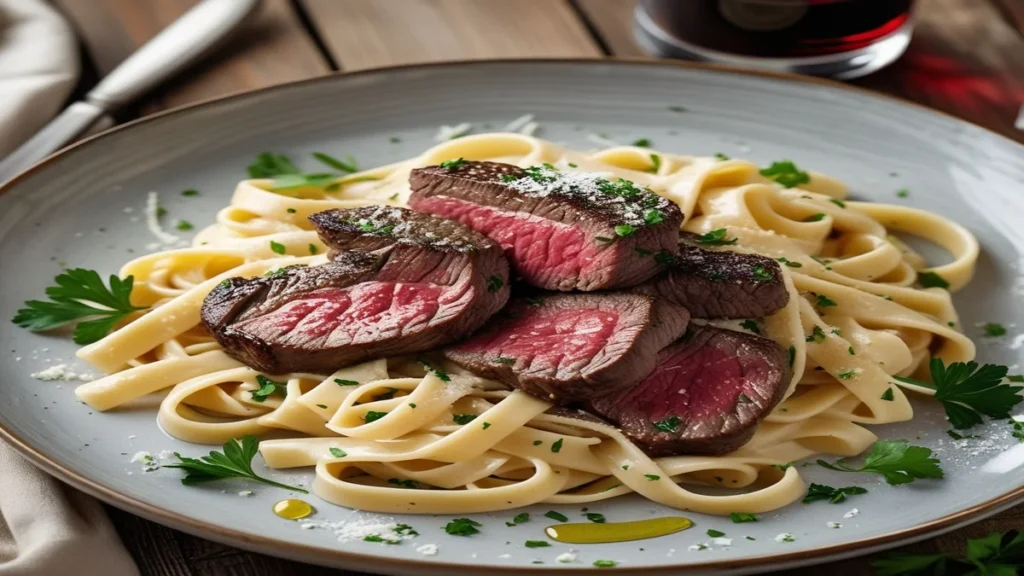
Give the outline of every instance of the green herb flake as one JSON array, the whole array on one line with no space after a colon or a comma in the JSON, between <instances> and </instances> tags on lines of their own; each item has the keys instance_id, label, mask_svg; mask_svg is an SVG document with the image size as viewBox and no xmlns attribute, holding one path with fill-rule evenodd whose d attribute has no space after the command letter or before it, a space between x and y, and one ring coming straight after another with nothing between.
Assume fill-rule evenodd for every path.
<instances>
[{"instance_id":1,"label":"green herb flake","mask_svg":"<svg viewBox=\"0 0 1024 576\"><path fill-rule=\"evenodd\" d=\"M186 189L181 192L181 195L187 197L192 197L197 196L200 194L198 190L194 189Z\"/></svg>"},{"instance_id":2,"label":"green herb flake","mask_svg":"<svg viewBox=\"0 0 1024 576\"><path fill-rule=\"evenodd\" d=\"M395 193L388 197L388 200L393 202L398 200L399 196L399 193Z\"/></svg>"},{"instance_id":3,"label":"green herb flake","mask_svg":"<svg viewBox=\"0 0 1024 576\"><path fill-rule=\"evenodd\" d=\"M649 172L656 174L659 172L662 164L662 160L660 155L653 153L649 155L652 163L651 169L650 167Z\"/></svg>"},{"instance_id":4,"label":"green herb flake","mask_svg":"<svg viewBox=\"0 0 1024 576\"><path fill-rule=\"evenodd\" d=\"M662 212L657 209L651 209L644 213L644 219L647 224L654 225L661 223L665 220Z\"/></svg>"},{"instance_id":5,"label":"green herb flake","mask_svg":"<svg viewBox=\"0 0 1024 576\"><path fill-rule=\"evenodd\" d=\"M568 522L569 518L563 514L552 510L544 514L545 517L561 522Z\"/></svg>"},{"instance_id":6,"label":"green herb flake","mask_svg":"<svg viewBox=\"0 0 1024 576\"><path fill-rule=\"evenodd\" d=\"M937 287L938 288L948 289L950 285L946 280L939 275L933 272L922 272L918 274L918 281L922 287L927 288Z\"/></svg>"},{"instance_id":7,"label":"green herb flake","mask_svg":"<svg viewBox=\"0 0 1024 576\"><path fill-rule=\"evenodd\" d=\"M611 560L595 560L592 565L599 568L609 568L617 566L618 562Z\"/></svg>"},{"instance_id":8,"label":"green herb flake","mask_svg":"<svg viewBox=\"0 0 1024 576\"><path fill-rule=\"evenodd\" d=\"M1002 324L996 323L987 323L983 325L984 336L989 337L997 337L1004 336L1007 332L1006 328Z\"/></svg>"},{"instance_id":9,"label":"green herb flake","mask_svg":"<svg viewBox=\"0 0 1024 576\"><path fill-rule=\"evenodd\" d=\"M504 281L499 276L495 275L490 275L487 280L487 285L488 291L493 293L499 291L504 285Z\"/></svg>"},{"instance_id":10,"label":"green herb flake","mask_svg":"<svg viewBox=\"0 0 1024 576\"><path fill-rule=\"evenodd\" d=\"M715 158L720 161L725 161L730 159L730 157L720 152L718 152L714 154Z\"/></svg>"},{"instance_id":11,"label":"green herb flake","mask_svg":"<svg viewBox=\"0 0 1024 576\"><path fill-rule=\"evenodd\" d=\"M594 523L605 523L606 519L604 515L599 513L585 513L584 516L590 521Z\"/></svg>"},{"instance_id":12,"label":"green herb flake","mask_svg":"<svg viewBox=\"0 0 1024 576\"><path fill-rule=\"evenodd\" d=\"M643 256L649 256L653 254L654 253L650 250L645 249L641 248L634 248L634 250L638 255Z\"/></svg>"},{"instance_id":13,"label":"green herb flake","mask_svg":"<svg viewBox=\"0 0 1024 576\"><path fill-rule=\"evenodd\" d=\"M332 380L338 385L341 386L358 386L359 382L353 380L349 380L345 379L336 378Z\"/></svg>"},{"instance_id":14,"label":"green herb flake","mask_svg":"<svg viewBox=\"0 0 1024 576\"><path fill-rule=\"evenodd\" d=\"M742 328L756 334L760 334L761 332L759 327L756 321L752 319L748 319L743 321L740 325Z\"/></svg>"},{"instance_id":15,"label":"green herb flake","mask_svg":"<svg viewBox=\"0 0 1024 576\"><path fill-rule=\"evenodd\" d=\"M739 523L758 522L758 519L755 514L732 512L734 513L730 513L730 517L733 523Z\"/></svg>"},{"instance_id":16,"label":"green herb flake","mask_svg":"<svg viewBox=\"0 0 1024 576\"><path fill-rule=\"evenodd\" d=\"M784 257L781 257L776 260L784 264L788 267L793 268L801 268L803 263L795 262L791 261Z\"/></svg>"},{"instance_id":17,"label":"green herb flake","mask_svg":"<svg viewBox=\"0 0 1024 576\"><path fill-rule=\"evenodd\" d=\"M852 370L841 371L837 373L837 377L843 380L850 380L860 372L856 369L850 369Z\"/></svg>"},{"instance_id":18,"label":"green herb flake","mask_svg":"<svg viewBox=\"0 0 1024 576\"><path fill-rule=\"evenodd\" d=\"M726 536L726 533L713 529L708 529L706 533L708 537L715 538L722 537Z\"/></svg>"},{"instance_id":19,"label":"green herb flake","mask_svg":"<svg viewBox=\"0 0 1024 576\"><path fill-rule=\"evenodd\" d=\"M482 429L484 430L488 429L491 425L491 423L485 421L485 422L482 423Z\"/></svg>"},{"instance_id":20,"label":"green herb flake","mask_svg":"<svg viewBox=\"0 0 1024 576\"><path fill-rule=\"evenodd\" d=\"M826 215L825 213L818 213L807 217L803 219L803 222L807 222L807 223L820 221L824 219Z\"/></svg>"},{"instance_id":21,"label":"green herb flake","mask_svg":"<svg viewBox=\"0 0 1024 576\"><path fill-rule=\"evenodd\" d=\"M652 481L656 481L660 480L660 476L659 475L651 474L644 474L644 476L647 480Z\"/></svg>"},{"instance_id":22,"label":"green herb flake","mask_svg":"<svg viewBox=\"0 0 1024 576\"><path fill-rule=\"evenodd\" d=\"M896 195L900 198L904 198L909 197L910 193L909 189L905 188L900 188L902 189L897 190Z\"/></svg>"},{"instance_id":23,"label":"green herb flake","mask_svg":"<svg viewBox=\"0 0 1024 576\"><path fill-rule=\"evenodd\" d=\"M788 362L791 368L793 365L795 360L796 350L794 346L790 346L787 351L788 355Z\"/></svg>"},{"instance_id":24,"label":"green herb flake","mask_svg":"<svg viewBox=\"0 0 1024 576\"><path fill-rule=\"evenodd\" d=\"M618 225L614 227L615 234L621 237L627 237L635 234L636 228L630 225Z\"/></svg>"},{"instance_id":25,"label":"green herb flake","mask_svg":"<svg viewBox=\"0 0 1024 576\"><path fill-rule=\"evenodd\" d=\"M530 548L534 548L549 547L550 545L549 541L533 540L526 540L525 543L525 547Z\"/></svg>"},{"instance_id":26,"label":"green herb flake","mask_svg":"<svg viewBox=\"0 0 1024 576\"><path fill-rule=\"evenodd\" d=\"M287 208L286 211L289 214L293 214L297 213L297 210L294 208Z\"/></svg>"},{"instance_id":27,"label":"green herb flake","mask_svg":"<svg viewBox=\"0 0 1024 576\"><path fill-rule=\"evenodd\" d=\"M830 199L829 202L830 202L841 208L845 209L847 205L843 202L837 199Z\"/></svg>"},{"instance_id":28,"label":"green herb flake","mask_svg":"<svg viewBox=\"0 0 1024 576\"><path fill-rule=\"evenodd\" d=\"M650 147L652 144L651 140L646 138L642 138L634 141L632 145L636 147Z\"/></svg>"},{"instance_id":29,"label":"green herb flake","mask_svg":"<svg viewBox=\"0 0 1024 576\"><path fill-rule=\"evenodd\" d=\"M512 527L529 521L530 517L529 513L520 513L513 518L512 522L506 522L506 526Z\"/></svg>"},{"instance_id":30,"label":"green herb flake","mask_svg":"<svg viewBox=\"0 0 1024 576\"><path fill-rule=\"evenodd\" d=\"M806 337L806 342L820 343L824 341L826 336L822 329L816 325L812 331L811 335Z\"/></svg>"},{"instance_id":31,"label":"green herb flake","mask_svg":"<svg viewBox=\"0 0 1024 576\"><path fill-rule=\"evenodd\" d=\"M286 252L286 248L284 245L272 240L269 243L271 250L275 253L283 256Z\"/></svg>"},{"instance_id":32,"label":"green herb flake","mask_svg":"<svg viewBox=\"0 0 1024 576\"><path fill-rule=\"evenodd\" d=\"M613 238L606 237L602 236L595 236L595 239L600 242L607 243L612 242Z\"/></svg>"},{"instance_id":33,"label":"green herb flake","mask_svg":"<svg viewBox=\"0 0 1024 576\"><path fill-rule=\"evenodd\" d=\"M424 367L426 371L433 374L439 379L444 382L450 382L451 380L450 376L444 371L440 369L434 367L428 362L420 359L419 363Z\"/></svg>"},{"instance_id":34,"label":"green herb flake","mask_svg":"<svg viewBox=\"0 0 1024 576\"><path fill-rule=\"evenodd\" d=\"M259 389L251 392L251 399L256 402L262 403L272 394L276 392L285 392L285 384L278 382L276 382L262 375L257 375L256 380L260 387Z\"/></svg>"},{"instance_id":35,"label":"green herb flake","mask_svg":"<svg viewBox=\"0 0 1024 576\"><path fill-rule=\"evenodd\" d=\"M929 367L934 384L904 377L894 376L895 380L936 390L934 398L943 404L948 419L955 429L964 429L982 423L982 414L995 419L1009 418L1011 409L1024 400L1020 393L1024 388L1001 383L1008 371L1006 366L987 364L980 367L976 362L963 363L959 362L945 366L940 358L931 358Z\"/></svg>"},{"instance_id":36,"label":"green herb flake","mask_svg":"<svg viewBox=\"0 0 1024 576\"><path fill-rule=\"evenodd\" d=\"M367 424L371 423L382 418L388 414L388 412L374 411L368 411L366 414L364 419Z\"/></svg>"},{"instance_id":37,"label":"green herb flake","mask_svg":"<svg viewBox=\"0 0 1024 576\"><path fill-rule=\"evenodd\" d=\"M532 442L533 446L539 446L543 444L543 441L539 440L536 440Z\"/></svg>"},{"instance_id":38,"label":"green herb flake","mask_svg":"<svg viewBox=\"0 0 1024 576\"><path fill-rule=\"evenodd\" d=\"M324 404L316 404L316 406L322 409L328 409L328 406Z\"/></svg>"},{"instance_id":39,"label":"green herb flake","mask_svg":"<svg viewBox=\"0 0 1024 576\"><path fill-rule=\"evenodd\" d=\"M417 489L420 487L416 481L409 479L389 478L386 483L408 489Z\"/></svg>"},{"instance_id":40,"label":"green herb flake","mask_svg":"<svg viewBox=\"0 0 1024 576\"><path fill-rule=\"evenodd\" d=\"M848 347L848 353L851 355L855 355L855 351L852 345Z\"/></svg>"},{"instance_id":41,"label":"green herb flake","mask_svg":"<svg viewBox=\"0 0 1024 576\"><path fill-rule=\"evenodd\" d=\"M818 484L812 483L809 488L807 494L802 501L805 505L817 501L826 500L834 505L845 501L847 496L859 495L867 493L866 489L854 486L839 488Z\"/></svg>"},{"instance_id":42,"label":"green herb flake","mask_svg":"<svg viewBox=\"0 0 1024 576\"><path fill-rule=\"evenodd\" d=\"M670 433L678 433L681 422L681 419L677 416L670 416L653 423L653 427L659 430Z\"/></svg>"},{"instance_id":43,"label":"green herb flake","mask_svg":"<svg viewBox=\"0 0 1024 576\"><path fill-rule=\"evenodd\" d=\"M378 534L375 533L364 536L363 541L367 542L376 543L381 543L389 545L396 545L400 543L400 541L396 539L386 539L382 537Z\"/></svg>"},{"instance_id":44,"label":"green herb flake","mask_svg":"<svg viewBox=\"0 0 1024 576\"><path fill-rule=\"evenodd\" d=\"M837 306L839 304L837 302L822 294L818 294L816 297L816 306L820 308L831 307Z\"/></svg>"},{"instance_id":45,"label":"green herb flake","mask_svg":"<svg viewBox=\"0 0 1024 576\"><path fill-rule=\"evenodd\" d=\"M185 470L185 476L181 479L182 484L189 486L227 478L242 478L302 493L309 493L305 489L276 482L257 475L252 469L251 461L258 452L259 441L255 436L246 435L239 439L228 440L222 447L223 452L212 451L206 456L197 459L181 456L178 452L173 453L178 459L179 463L163 465L164 468L179 468Z\"/></svg>"},{"instance_id":46,"label":"green herb flake","mask_svg":"<svg viewBox=\"0 0 1024 576\"><path fill-rule=\"evenodd\" d=\"M717 246L737 244L738 238L734 238L730 240L726 239L727 232L727 228L720 228L711 231L698 237L696 240L700 245L713 245Z\"/></svg>"},{"instance_id":47,"label":"green herb flake","mask_svg":"<svg viewBox=\"0 0 1024 576\"><path fill-rule=\"evenodd\" d=\"M464 158L460 157L459 158L452 160L445 161L440 164L441 167L451 171L461 168L463 165L467 165L468 163Z\"/></svg>"},{"instance_id":48,"label":"green herb flake","mask_svg":"<svg viewBox=\"0 0 1024 576\"><path fill-rule=\"evenodd\" d=\"M682 106L681 106L675 105L677 106L669 106L668 109L669 111L677 113L683 113L688 111L688 109Z\"/></svg>"},{"instance_id":49,"label":"green herb flake","mask_svg":"<svg viewBox=\"0 0 1024 576\"><path fill-rule=\"evenodd\" d=\"M886 401L894 401L894 394L893 390L890 386L879 398Z\"/></svg>"},{"instance_id":50,"label":"green herb flake","mask_svg":"<svg viewBox=\"0 0 1024 576\"><path fill-rule=\"evenodd\" d=\"M561 449L563 444L563 440L564 439L560 438L558 440L554 442L551 446L551 452L556 453L560 452Z\"/></svg>"},{"instance_id":51,"label":"green herb flake","mask_svg":"<svg viewBox=\"0 0 1024 576\"><path fill-rule=\"evenodd\" d=\"M454 414L452 417L454 422L459 425L465 425L473 421L478 416L475 414Z\"/></svg>"},{"instance_id":52,"label":"green herb flake","mask_svg":"<svg viewBox=\"0 0 1024 576\"><path fill-rule=\"evenodd\" d=\"M415 536L419 536L419 533L409 525L402 523L395 526L392 530L397 534L402 535Z\"/></svg>"},{"instance_id":53,"label":"green herb flake","mask_svg":"<svg viewBox=\"0 0 1024 576\"><path fill-rule=\"evenodd\" d=\"M338 458L342 458L347 456L347 453L341 449L336 447L332 447L328 450L332 456Z\"/></svg>"},{"instance_id":54,"label":"green herb flake","mask_svg":"<svg viewBox=\"0 0 1024 576\"><path fill-rule=\"evenodd\" d=\"M494 358L493 362L504 365L512 366L516 363L516 359L507 357L499 357L495 359Z\"/></svg>"},{"instance_id":55,"label":"green herb flake","mask_svg":"<svg viewBox=\"0 0 1024 576\"><path fill-rule=\"evenodd\" d=\"M478 527L482 526L481 524L468 518L456 518L448 523L444 528L447 534L459 536L468 536L479 533Z\"/></svg>"},{"instance_id":56,"label":"green herb flake","mask_svg":"<svg viewBox=\"0 0 1024 576\"><path fill-rule=\"evenodd\" d=\"M17 325L32 331L45 331L78 322L72 335L74 342L81 345L90 344L103 338L122 320L134 312L147 309L132 305L133 275L122 279L115 275L108 277L109 288L105 286L100 275L92 270L78 268L66 270L55 278L55 286L46 287L45 293L49 301L32 300L25 302L24 307L18 310L12 320Z\"/></svg>"},{"instance_id":57,"label":"green herb flake","mask_svg":"<svg viewBox=\"0 0 1024 576\"><path fill-rule=\"evenodd\" d=\"M786 188L791 188L801 184L805 184L810 182L810 178L807 172L801 171L792 161L786 160L774 162L768 167L760 170L760 174L765 177Z\"/></svg>"}]
</instances>

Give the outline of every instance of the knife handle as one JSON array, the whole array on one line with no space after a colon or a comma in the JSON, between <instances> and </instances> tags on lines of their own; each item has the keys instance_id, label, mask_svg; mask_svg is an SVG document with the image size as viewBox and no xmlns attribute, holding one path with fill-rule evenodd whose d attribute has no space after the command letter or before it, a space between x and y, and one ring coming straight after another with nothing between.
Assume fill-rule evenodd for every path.
<instances>
[{"instance_id":1,"label":"knife handle","mask_svg":"<svg viewBox=\"0 0 1024 576\"><path fill-rule=\"evenodd\" d=\"M259 7L261 0L202 0L127 58L92 89L86 96L86 100L108 111L128 104L190 65L225 38Z\"/></svg>"}]
</instances>

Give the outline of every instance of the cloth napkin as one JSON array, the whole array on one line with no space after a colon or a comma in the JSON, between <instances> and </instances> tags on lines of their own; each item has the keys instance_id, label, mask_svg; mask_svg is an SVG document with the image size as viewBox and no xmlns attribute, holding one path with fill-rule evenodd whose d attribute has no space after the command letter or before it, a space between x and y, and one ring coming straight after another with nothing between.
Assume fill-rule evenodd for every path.
<instances>
[{"instance_id":1,"label":"cloth napkin","mask_svg":"<svg viewBox=\"0 0 1024 576\"><path fill-rule=\"evenodd\" d=\"M50 477L21 457L12 447L0 442L0 576L137 576L139 572L120 541L103 508L96 500ZM79 60L74 31L56 10L42 0L0 0L0 157L4 156L37 131L61 109L77 81Z\"/></svg>"}]
</instances>

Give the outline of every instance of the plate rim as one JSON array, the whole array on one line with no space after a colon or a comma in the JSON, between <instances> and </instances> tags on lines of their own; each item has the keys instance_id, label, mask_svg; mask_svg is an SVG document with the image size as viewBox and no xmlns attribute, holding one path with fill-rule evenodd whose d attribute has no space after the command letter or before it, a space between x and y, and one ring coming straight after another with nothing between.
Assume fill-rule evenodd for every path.
<instances>
[{"instance_id":1,"label":"plate rim","mask_svg":"<svg viewBox=\"0 0 1024 576\"><path fill-rule=\"evenodd\" d=\"M639 66L674 68L717 74L728 74L801 84L810 84L848 92L891 105L911 107L977 129L1024 151L1024 145L1002 134L946 112L880 92L830 79L774 71L746 69L727 65L671 60L656 60L640 57L607 57L603 58L511 58L413 63L351 71L335 71L324 75L226 94L162 111L124 123L83 139L52 154L0 185L0 196L58 159L133 127L222 103L323 82L341 82L353 77L384 75L410 70L425 70L508 64L530 65ZM0 419L0 437L36 466L48 474L109 504L169 527L252 551L300 561L336 566L372 563L400 569L404 573L429 572L441 569L468 575L479 569L478 565L403 559L283 541L272 537L250 534L187 516L120 493L69 468L63 466L25 441ZM1024 484L1017 488L975 505L917 525L889 533L809 550L765 555L739 559L645 567L618 566L608 572L622 574L688 574L713 570L738 570L760 567L774 570L801 565L816 564L894 547L906 541L923 538L969 524L1024 501ZM488 565L487 570L494 573L564 574L567 570L526 566L506 566Z\"/></svg>"}]
</instances>

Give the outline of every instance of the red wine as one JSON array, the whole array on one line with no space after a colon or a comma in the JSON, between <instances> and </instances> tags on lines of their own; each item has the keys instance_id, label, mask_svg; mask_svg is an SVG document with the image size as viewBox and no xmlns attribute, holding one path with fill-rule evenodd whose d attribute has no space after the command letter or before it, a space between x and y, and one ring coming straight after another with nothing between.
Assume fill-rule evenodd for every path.
<instances>
[{"instance_id":1,"label":"red wine","mask_svg":"<svg viewBox=\"0 0 1024 576\"><path fill-rule=\"evenodd\" d=\"M776 58L802 58L847 52L867 47L898 30L908 22L914 0L644 0L643 4L652 21L666 34L693 46L737 55Z\"/></svg>"}]
</instances>

